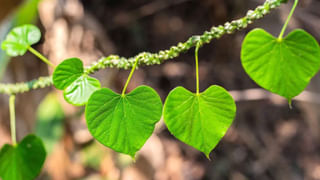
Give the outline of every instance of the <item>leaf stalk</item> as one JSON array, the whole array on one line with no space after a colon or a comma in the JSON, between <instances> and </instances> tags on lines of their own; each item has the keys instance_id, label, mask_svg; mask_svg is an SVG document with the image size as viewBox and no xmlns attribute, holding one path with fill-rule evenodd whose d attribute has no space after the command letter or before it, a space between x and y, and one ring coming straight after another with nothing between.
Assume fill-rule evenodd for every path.
<instances>
[{"instance_id":1,"label":"leaf stalk","mask_svg":"<svg viewBox=\"0 0 320 180\"><path fill-rule=\"evenodd\" d=\"M44 62L48 65L52 67L53 68L55 68L55 64L54 66L49 60L36 50L30 46L29 45L28 50Z\"/></svg>"},{"instance_id":2,"label":"leaf stalk","mask_svg":"<svg viewBox=\"0 0 320 180\"><path fill-rule=\"evenodd\" d=\"M135 62L133 67L132 68L128 78L122 92L122 96L125 96L125 93L128 85L130 81L137 66L139 59L138 57Z\"/></svg>"},{"instance_id":3,"label":"leaf stalk","mask_svg":"<svg viewBox=\"0 0 320 180\"><path fill-rule=\"evenodd\" d=\"M295 0L295 1L289 15L288 16L288 17L281 31L281 32L278 37L278 41L279 41L281 42L283 38L283 36L287 27L289 22L290 22L292 16L298 4L299 0Z\"/></svg>"},{"instance_id":4,"label":"leaf stalk","mask_svg":"<svg viewBox=\"0 0 320 180\"><path fill-rule=\"evenodd\" d=\"M198 55L199 49L201 46L200 42L199 44L198 42L195 49L195 56L196 72L196 94L199 95L199 70Z\"/></svg>"}]
</instances>

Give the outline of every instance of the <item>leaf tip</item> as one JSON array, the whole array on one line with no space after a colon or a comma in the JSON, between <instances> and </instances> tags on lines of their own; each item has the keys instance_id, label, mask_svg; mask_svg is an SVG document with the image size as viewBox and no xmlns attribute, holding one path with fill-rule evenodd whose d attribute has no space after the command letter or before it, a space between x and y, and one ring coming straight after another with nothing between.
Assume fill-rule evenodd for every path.
<instances>
[{"instance_id":1,"label":"leaf tip","mask_svg":"<svg viewBox=\"0 0 320 180\"><path fill-rule=\"evenodd\" d=\"M290 109L292 109L292 99L288 99L288 104Z\"/></svg>"},{"instance_id":2,"label":"leaf tip","mask_svg":"<svg viewBox=\"0 0 320 180\"><path fill-rule=\"evenodd\" d=\"M134 164L135 162L136 164L136 158L135 154L131 154L130 156L132 159Z\"/></svg>"},{"instance_id":3,"label":"leaf tip","mask_svg":"<svg viewBox=\"0 0 320 180\"><path fill-rule=\"evenodd\" d=\"M210 151L209 153L205 153L206 158L210 161L212 161L212 159L210 157Z\"/></svg>"}]
</instances>

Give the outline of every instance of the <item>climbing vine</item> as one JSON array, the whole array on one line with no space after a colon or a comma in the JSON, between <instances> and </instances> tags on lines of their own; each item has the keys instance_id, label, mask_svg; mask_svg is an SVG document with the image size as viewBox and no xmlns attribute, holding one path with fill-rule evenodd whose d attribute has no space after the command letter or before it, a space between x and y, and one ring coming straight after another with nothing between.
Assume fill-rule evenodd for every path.
<instances>
[{"instance_id":1,"label":"climbing vine","mask_svg":"<svg viewBox=\"0 0 320 180\"><path fill-rule=\"evenodd\" d=\"M199 92L199 49L206 44L226 34L230 34L245 28L254 21L261 18L280 5L285 0L268 0L254 10L249 10L245 17L214 27L200 35L193 36L186 41L170 48L156 53L143 52L131 58L126 58L115 55L103 57L89 67L84 67L82 61L77 58L70 58L55 66L43 55L31 47L41 39L40 29L32 25L25 25L14 28L2 43L2 47L9 56L23 56L28 50L54 69L53 75L28 82L13 84L0 84L0 93L11 95L9 100L11 125L12 145L4 145L0 152L0 176L5 180L11 180L34 179L39 173L43 165L46 154L45 149L40 138L30 134L17 144L16 140L14 103L16 95L36 89L53 85L58 89L63 91L64 98L67 102L76 106L86 106L85 115L88 128L93 137L102 144L118 152L130 155L132 159L152 134L156 124L162 117L170 132L178 139L204 153L208 159L210 153L217 145L233 122L236 112L235 102L226 89L216 85L212 85L203 92ZM303 30L295 30L284 36L289 22L299 1L295 0L293 7L278 37L274 37L262 29L255 29L248 33L243 42L241 53L242 66L250 77L263 88L286 98L290 105L292 99L303 91L313 76L320 70L320 48L318 42L309 34ZM140 66L147 65L161 64L166 60L172 59L195 47L196 92L194 93L182 87L177 87L170 92L163 105L159 96L153 88L143 85L138 87L130 92L126 91L135 70ZM132 69L121 93L107 88L101 87L99 80L89 75L106 68L115 68ZM31 165L26 163L32 161Z\"/></svg>"}]
</instances>

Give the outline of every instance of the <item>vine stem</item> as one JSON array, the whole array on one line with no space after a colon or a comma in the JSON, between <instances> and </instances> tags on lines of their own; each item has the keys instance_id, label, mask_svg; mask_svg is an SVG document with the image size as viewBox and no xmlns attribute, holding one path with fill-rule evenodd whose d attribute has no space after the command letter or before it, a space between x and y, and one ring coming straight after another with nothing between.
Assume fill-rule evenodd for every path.
<instances>
[{"instance_id":1,"label":"vine stem","mask_svg":"<svg viewBox=\"0 0 320 180\"><path fill-rule=\"evenodd\" d=\"M55 64L54 66L49 60L36 50L30 46L29 45L28 50L44 62L53 68L55 68Z\"/></svg>"},{"instance_id":2,"label":"vine stem","mask_svg":"<svg viewBox=\"0 0 320 180\"><path fill-rule=\"evenodd\" d=\"M125 93L128 85L130 81L137 66L139 58L137 58L135 62L133 67L132 68L128 78L122 92L122 96L125 96Z\"/></svg>"},{"instance_id":3,"label":"vine stem","mask_svg":"<svg viewBox=\"0 0 320 180\"><path fill-rule=\"evenodd\" d=\"M197 43L205 44L209 43L214 39L218 39L227 34L231 34L239 30L244 29L250 24L257 20L262 18L273 10L281 5L281 4L287 2L284 0L265 0L264 4L256 7L254 10L248 10L246 16L239 19L228 22L222 25L217 26L213 26L209 31L205 31L202 35L198 36L192 36L185 42L179 42L176 46L172 46L166 50L160 50L158 53L142 52L137 55L133 57L127 58L116 55L110 55L107 57L103 57L86 68L86 72L89 74L92 74L98 71L106 68L110 68L127 69L132 67L135 61L139 58L139 66L144 65L150 66L153 65L162 64L166 60L172 59L178 57L182 53L186 52L190 49L196 46ZM6 84L0 83L0 94L7 94L9 95L22 93L37 89L48 87L53 84L52 80L52 76L46 76L28 82L24 82L13 84Z\"/></svg>"},{"instance_id":4,"label":"vine stem","mask_svg":"<svg viewBox=\"0 0 320 180\"><path fill-rule=\"evenodd\" d=\"M201 45L199 44L201 43L197 43L195 50L195 56L196 72L196 94L199 95L199 70L198 55L199 49Z\"/></svg>"},{"instance_id":5,"label":"vine stem","mask_svg":"<svg viewBox=\"0 0 320 180\"><path fill-rule=\"evenodd\" d=\"M288 17L281 31L281 32L278 37L278 41L281 41L285 32L285 31L292 16L298 4L298 1L300 0L295 0L294 4L291 10L289 15L288 16Z\"/></svg>"},{"instance_id":6,"label":"vine stem","mask_svg":"<svg viewBox=\"0 0 320 180\"><path fill-rule=\"evenodd\" d=\"M15 111L15 95L11 95L9 101L10 117L10 124L11 132L12 144L15 146L17 144L16 137L16 128Z\"/></svg>"}]
</instances>

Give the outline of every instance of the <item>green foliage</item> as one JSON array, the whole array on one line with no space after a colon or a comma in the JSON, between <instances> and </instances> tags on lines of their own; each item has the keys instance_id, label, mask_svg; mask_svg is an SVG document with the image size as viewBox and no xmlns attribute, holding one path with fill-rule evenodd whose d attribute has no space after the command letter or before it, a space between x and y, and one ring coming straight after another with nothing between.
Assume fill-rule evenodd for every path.
<instances>
[{"instance_id":1,"label":"green foliage","mask_svg":"<svg viewBox=\"0 0 320 180\"><path fill-rule=\"evenodd\" d=\"M158 94L151 88L147 86L141 86L129 93L125 94L128 85L137 66L144 64L148 65L161 63L165 60L173 58L195 46L196 70L196 93L193 93L182 87L178 87L171 91L165 102L163 113L165 123L172 134L180 140L204 153L209 158L210 153L223 137L231 125L236 113L236 106L234 100L226 90L219 86L212 86L203 92L199 94L199 82L198 51L200 47L214 38L218 38L227 33L232 33L236 30L243 29L254 20L262 17L285 0L267 0L263 6L259 6L253 11L248 11L247 16L241 19L226 23L222 26L214 27L200 36L193 36L185 42L158 53L143 52L131 58L125 58L115 55L111 55L98 61L85 69L81 60L77 58L73 58L65 60L55 68L52 79L49 77L27 83L4 86L0 83L0 91L11 95L10 102L10 109L13 144L15 144L15 119L14 102L15 94L50 85L52 82L57 89L63 90L65 100L74 105L82 105L87 104L85 114L89 131L100 143L117 151L134 157L137 151L142 147L153 132L156 124L160 119L162 114L162 102ZM285 97L290 101L294 97L303 91L313 76L318 72L320 65L320 48L314 37L302 30L295 30L286 37L282 38L295 8L299 0L295 0L293 7L278 38L274 37L261 29L252 30L244 40L241 53L241 59L244 69L255 82L267 90ZM44 148L40 139L30 134L19 145L5 145L0 152L0 176L5 180L34 179L39 173L46 155ZM55 67L45 57L30 47L39 41L41 36L39 29L32 25L23 25L12 30L2 44L2 48L11 56L22 55L28 50L52 67ZM100 81L88 75L106 67L127 68L132 68L121 95L106 88L101 89ZM37 128L37 133L44 137L46 141L51 141L51 135L61 135L61 129L56 127L55 114L61 113L61 107L55 102L46 99L40 106L39 120ZM34 7L38 0L30 0L30 7ZM52 102L56 106L50 107Z\"/></svg>"},{"instance_id":2,"label":"green foliage","mask_svg":"<svg viewBox=\"0 0 320 180\"><path fill-rule=\"evenodd\" d=\"M0 177L4 180L33 180L40 172L42 168L43 164L45 160L46 154L42 141L37 137L33 135L28 135L16 146L9 145L7 144L3 146L0 152Z\"/></svg>"},{"instance_id":3,"label":"green foliage","mask_svg":"<svg viewBox=\"0 0 320 180\"><path fill-rule=\"evenodd\" d=\"M155 124L160 120L162 112L162 103L158 94L151 88L147 86L140 86L129 93L124 95L118 94L109 89L105 88L99 90L92 94L86 107L86 117L88 128L91 133L98 141L106 146L111 148L116 151L130 155L134 158L135 154L144 144L151 135L155 127Z\"/></svg>"},{"instance_id":4,"label":"green foliage","mask_svg":"<svg viewBox=\"0 0 320 180\"><path fill-rule=\"evenodd\" d=\"M303 91L308 84L311 78L319 71L320 63L320 48L316 40L308 33L302 30L295 30L288 34L289 35L281 40L274 37L262 29L255 29L248 34L244 40L242 47L241 56L242 64L245 70L254 81L262 87L272 92L280 95L288 99L289 101Z\"/></svg>"},{"instance_id":5,"label":"green foliage","mask_svg":"<svg viewBox=\"0 0 320 180\"><path fill-rule=\"evenodd\" d=\"M192 93L184 88L182 87L178 87L171 91L166 100L164 107L164 120L170 132L176 137L187 144L192 146L201 151L209 158L209 155L212 150L218 143L225 134L232 122L235 116L236 108L235 102L228 92L224 88L215 85L210 87L202 93L198 94Z\"/></svg>"},{"instance_id":6,"label":"green foliage","mask_svg":"<svg viewBox=\"0 0 320 180\"><path fill-rule=\"evenodd\" d=\"M91 168L97 171L99 171L101 164L105 160L106 156L111 156L111 152L110 154L109 151L106 150L105 146L102 145L97 142L94 142L89 145L83 148L80 153L80 162L86 166Z\"/></svg>"},{"instance_id":7,"label":"green foliage","mask_svg":"<svg viewBox=\"0 0 320 180\"><path fill-rule=\"evenodd\" d=\"M54 86L58 89L64 90L64 96L65 100L71 104L80 106L86 104L89 98L93 92L101 88L100 82L96 79L91 77L84 73L83 63L80 59L76 58L71 58L66 60L65 60L57 66L53 74L53 80Z\"/></svg>"},{"instance_id":8,"label":"green foliage","mask_svg":"<svg viewBox=\"0 0 320 180\"><path fill-rule=\"evenodd\" d=\"M192 36L186 41L177 43L177 45L171 47L165 50L160 50L158 53L142 52L133 57L127 58L112 54L106 57L103 57L93 63L85 70L87 74L91 74L98 71L103 69L110 68L127 69L132 67L134 63L138 60L138 66L146 65L148 66L160 64L167 60L169 60L179 56L182 53L186 52L198 44L202 44L203 45L212 42L213 39L218 39L227 34L231 34L239 30L245 29L249 24L251 24L257 20L262 18L281 5L281 0L265 0L264 4L256 7L254 10L249 10L245 16L236 20L231 21L218 26L213 26L210 30L206 31L201 35ZM6 84L0 83L0 93L7 94L18 94L33 90L47 87L53 84L51 80L51 75L46 77L42 77L32 81L15 84Z\"/></svg>"},{"instance_id":9,"label":"green foliage","mask_svg":"<svg viewBox=\"0 0 320 180\"><path fill-rule=\"evenodd\" d=\"M20 26L21 25L30 23L34 23L36 19L38 12L38 5L41 0L25 0L23 4L21 5L19 9L16 13L15 21L16 25Z\"/></svg>"},{"instance_id":10,"label":"green foliage","mask_svg":"<svg viewBox=\"0 0 320 180\"><path fill-rule=\"evenodd\" d=\"M71 104L78 105L82 105L86 104L88 100L92 93L101 87L99 80L98 80L87 75L82 75L84 76L81 76L66 88L64 92L64 98Z\"/></svg>"},{"instance_id":11,"label":"green foliage","mask_svg":"<svg viewBox=\"0 0 320 180\"><path fill-rule=\"evenodd\" d=\"M84 70L83 68L83 64L81 60L77 58L71 58L65 60L57 66L53 74L53 80L54 86L58 89L63 90L65 89L76 80L83 75Z\"/></svg>"},{"instance_id":12,"label":"green foliage","mask_svg":"<svg viewBox=\"0 0 320 180\"><path fill-rule=\"evenodd\" d=\"M12 27L19 26L25 24L34 23L35 19L36 19L38 10L37 8L40 0L26 0L8 17L8 21L0 22L0 41L3 41L9 31ZM6 68L8 62L10 58L6 54L5 52L0 49L0 81L2 78L2 76Z\"/></svg>"},{"instance_id":13,"label":"green foliage","mask_svg":"<svg viewBox=\"0 0 320 180\"><path fill-rule=\"evenodd\" d=\"M12 29L8 35L7 34L6 40L2 42L2 49L6 51L9 56L20 56L24 55L30 46L36 43L40 40L41 36L41 32L40 31L36 26L28 24L29 25L23 25Z\"/></svg>"},{"instance_id":14,"label":"green foliage","mask_svg":"<svg viewBox=\"0 0 320 180\"><path fill-rule=\"evenodd\" d=\"M60 140L63 134L64 127L63 126L64 112L62 107L56 95L56 93L50 93L44 98L40 104L37 109L37 118L35 132L36 135L42 138L42 139L49 155L53 149L55 144Z\"/></svg>"}]
</instances>

